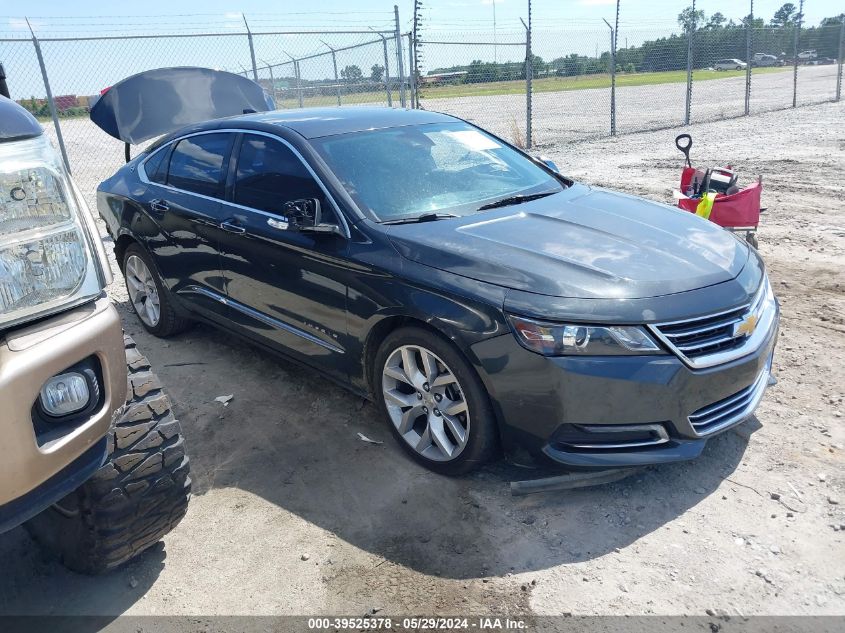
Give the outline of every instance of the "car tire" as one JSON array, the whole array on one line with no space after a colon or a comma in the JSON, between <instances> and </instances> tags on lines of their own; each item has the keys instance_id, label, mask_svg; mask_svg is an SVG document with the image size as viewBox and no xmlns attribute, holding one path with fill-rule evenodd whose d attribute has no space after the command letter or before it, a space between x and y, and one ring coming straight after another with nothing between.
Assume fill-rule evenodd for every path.
<instances>
[{"instance_id":1,"label":"car tire","mask_svg":"<svg viewBox=\"0 0 845 633\"><path fill-rule=\"evenodd\" d=\"M108 434L108 458L89 480L69 495L26 523L26 528L37 542L59 557L63 564L74 571L89 574L100 574L114 569L156 543L179 523L186 513L191 491L189 465L179 424L172 413L170 401L146 358L139 352L131 338L125 336L128 376L128 391L126 407Z\"/></svg>"},{"instance_id":2,"label":"car tire","mask_svg":"<svg viewBox=\"0 0 845 633\"><path fill-rule=\"evenodd\" d=\"M158 337L165 338L181 332L187 329L192 325L192 321L179 315L174 308L171 295L161 279L147 251L137 244L132 244L125 251L122 269L129 298L129 304L147 331ZM145 284L150 290L142 292L147 298L154 296L158 306L156 320L151 318L142 301L136 301L136 296L133 292L132 284ZM149 278L138 280L136 276L137 271L141 271L142 277L145 273ZM153 285L155 292L149 287L149 283Z\"/></svg>"},{"instance_id":3,"label":"car tire","mask_svg":"<svg viewBox=\"0 0 845 633\"><path fill-rule=\"evenodd\" d=\"M418 327L402 327L389 334L381 344L373 362L372 371L375 400L396 440L413 459L433 471L448 475L457 475L469 472L492 460L498 453L498 431L489 397L477 373L454 345L446 339L431 331ZM455 379L450 382L427 387L427 380L418 391L408 380L408 373L403 368L395 366L388 370L388 362L402 356L403 349L416 358L412 361L418 368L423 365L422 352L428 353L436 363L436 376L434 382ZM463 407L464 412L453 415L439 411L436 407L444 402L456 411ZM408 412L418 416L413 426L400 429ZM413 446L425 441L426 428L429 432L430 446L424 451ZM408 401L403 405L398 404L394 397L398 390L402 390L401 397ZM448 456L440 447L447 444L453 448L454 456ZM401 380L392 377L387 371L406 376ZM423 403L429 403L425 413L418 412ZM459 432L465 430L462 444Z\"/></svg>"}]
</instances>

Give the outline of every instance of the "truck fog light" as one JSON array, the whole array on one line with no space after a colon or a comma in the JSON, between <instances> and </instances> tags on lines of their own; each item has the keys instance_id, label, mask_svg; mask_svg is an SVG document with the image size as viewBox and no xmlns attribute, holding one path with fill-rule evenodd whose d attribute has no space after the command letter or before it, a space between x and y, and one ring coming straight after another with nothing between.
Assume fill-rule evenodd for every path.
<instances>
[{"instance_id":1,"label":"truck fog light","mask_svg":"<svg viewBox=\"0 0 845 633\"><path fill-rule=\"evenodd\" d=\"M83 374L76 372L68 372L50 378L43 387L40 394L40 402L45 412L51 416L58 417L74 413L87 407L90 399L90 393L87 381Z\"/></svg>"}]
</instances>

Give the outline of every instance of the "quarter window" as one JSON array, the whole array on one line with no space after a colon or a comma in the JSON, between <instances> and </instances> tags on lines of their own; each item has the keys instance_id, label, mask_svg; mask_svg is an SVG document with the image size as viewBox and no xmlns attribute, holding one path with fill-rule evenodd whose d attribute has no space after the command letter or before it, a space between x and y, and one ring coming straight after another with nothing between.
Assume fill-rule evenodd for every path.
<instances>
[{"instance_id":1,"label":"quarter window","mask_svg":"<svg viewBox=\"0 0 845 633\"><path fill-rule=\"evenodd\" d=\"M148 159L144 162L144 171L149 181L160 184L165 184L167 172L165 159L170 153L166 147L155 153Z\"/></svg>"},{"instance_id":2,"label":"quarter window","mask_svg":"<svg viewBox=\"0 0 845 633\"><path fill-rule=\"evenodd\" d=\"M268 137L246 134L242 139L236 174L234 194L234 203L267 212L283 214L285 202L306 198L319 198L323 214L323 221L329 221L330 210L326 204L322 190L298 157L284 144Z\"/></svg>"},{"instance_id":3,"label":"quarter window","mask_svg":"<svg viewBox=\"0 0 845 633\"><path fill-rule=\"evenodd\" d=\"M169 185L184 190L212 197L222 197L224 176L223 168L232 138L227 134L206 134L186 138L179 141L173 150L170 161L167 181Z\"/></svg>"}]
</instances>

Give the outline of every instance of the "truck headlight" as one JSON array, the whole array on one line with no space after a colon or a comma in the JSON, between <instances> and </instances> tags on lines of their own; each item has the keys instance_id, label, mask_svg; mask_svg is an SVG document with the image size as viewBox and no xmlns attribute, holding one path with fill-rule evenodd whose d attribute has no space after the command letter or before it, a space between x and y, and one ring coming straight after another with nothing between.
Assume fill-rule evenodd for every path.
<instances>
[{"instance_id":1,"label":"truck headlight","mask_svg":"<svg viewBox=\"0 0 845 633\"><path fill-rule=\"evenodd\" d=\"M546 356L579 355L627 355L660 354L665 353L641 326L600 326L544 322L510 315L509 320L519 343L528 350Z\"/></svg>"},{"instance_id":2,"label":"truck headlight","mask_svg":"<svg viewBox=\"0 0 845 633\"><path fill-rule=\"evenodd\" d=\"M45 315L97 296L104 287L87 225L81 214L75 193L60 160L44 135L27 140L0 144L0 329Z\"/></svg>"}]
</instances>

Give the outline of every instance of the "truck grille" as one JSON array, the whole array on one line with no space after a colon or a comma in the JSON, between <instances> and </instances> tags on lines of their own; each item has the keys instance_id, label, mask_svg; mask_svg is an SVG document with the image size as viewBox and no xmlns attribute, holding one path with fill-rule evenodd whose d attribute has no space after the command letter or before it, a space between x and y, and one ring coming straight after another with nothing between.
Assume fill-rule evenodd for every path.
<instances>
[{"instance_id":1,"label":"truck grille","mask_svg":"<svg viewBox=\"0 0 845 633\"><path fill-rule=\"evenodd\" d=\"M758 377L753 384L719 401L699 409L689 416L689 421L696 433L700 436L709 435L739 422L749 416L757 405L768 382L770 372L768 364L766 368Z\"/></svg>"}]
</instances>

